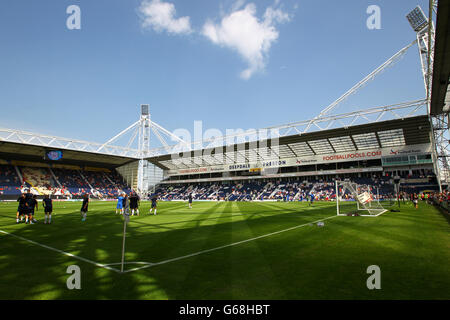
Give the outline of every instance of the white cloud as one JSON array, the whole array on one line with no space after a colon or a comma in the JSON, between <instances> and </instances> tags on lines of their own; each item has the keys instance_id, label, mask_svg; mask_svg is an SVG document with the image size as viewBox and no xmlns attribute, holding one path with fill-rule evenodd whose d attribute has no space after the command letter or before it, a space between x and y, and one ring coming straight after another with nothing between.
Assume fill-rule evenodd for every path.
<instances>
[{"instance_id":1,"label":"white cloud","mask_svg":"<svg viewBox=\"0 0 450 320\"><path fill-rule=\"evenodd\" d=\"M256 6L252 3L247 4L243 9L240 9L243 3L242 1L238 1L233 11L229 14L223 17L220 23L216 24L209 20L203 26L202 34L215 44L232 49L238 52L241 56L248 64L248 68L241 72L241 77L248 80L255 72L263 70L265 67L268 54L273 43L278 39L279 33L276 28L276 24L288 22L291 17L280 9L276 9L272 7L268 7L265 12L262 19L258 19L256 15Z\"/></svg>"},{"instance_id":2,"label":"white cloud","mask_svg":"<svg viewBox=\"0 0 450 320\"><path fill-rule=\"evenodd\" d=\"M142 26L146 28L151 28L158 32L166 31L173 34L188 34L192 32L192 29L190 23L190 17L186 16L185 17L175 18L176 14L176 10L174 4L157 0L144 0L139 8L140 14L141 12Z\"/></svg>"}]
</instances>

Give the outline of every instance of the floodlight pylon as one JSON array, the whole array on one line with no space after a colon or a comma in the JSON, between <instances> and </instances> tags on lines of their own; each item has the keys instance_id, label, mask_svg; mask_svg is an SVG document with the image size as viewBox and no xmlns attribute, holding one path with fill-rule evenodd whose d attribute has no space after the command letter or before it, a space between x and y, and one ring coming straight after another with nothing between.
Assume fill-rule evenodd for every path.
<instances>
[{"instance_id":1,"label":"floodlight pylon","mask_svg":"<svg viewBox=\"0 0 450 320\"><path fill-rule=\"evenodd\" d=\"M149 189L148 173L149 171L149 161L145 160L148 156L150 148L150 134L152 125L150 112L149 105L141 105L141 115L139 123L139 143L138 148L140 155L138 170L138 181L137 190L141 195L141 196L147 193Z\"/></svg>"},{"instance_id":2,"label":"floodlight pylon","mask_svg":"<svg viewBox=\"0 0 450 320\"><path fill-rule=\"evenodd\" d=\"M450 148L449 141L450 137L448 112L444 112L440 114L436 115L431 114L431 96L432 86L433 64L435 40L435 30L433 22L433 12L435 12L436 4L436 0L430 0L429 5L429 17L427 18L420 7L418 6L406 16L416 34L420 60L426 95L427 106L427 110L432 126L432 142L435 147L432 154L433 158L434 167L440 188L442 191L442 184L448 184L450 177L450 167L448 160L450 153Z\"/></svg>"}]
</instances>

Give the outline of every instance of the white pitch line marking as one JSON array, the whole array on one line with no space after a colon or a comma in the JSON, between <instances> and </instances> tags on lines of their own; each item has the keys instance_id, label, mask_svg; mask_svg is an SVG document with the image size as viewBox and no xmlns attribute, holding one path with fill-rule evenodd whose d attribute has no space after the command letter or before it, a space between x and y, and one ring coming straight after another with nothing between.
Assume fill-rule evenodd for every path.
<instances>
[{"instance_id":1,"label":"white pitch line marking","mask_svg":"<svg viewBox=\"0 0 450 320\"><path fill-rule=\"evenodd\" d=\"M95 265L95 266L103 268L120 273L120 270L107 266L107 265L96 262L64 251L45 245L26 238L1 230L0 229L0 233L14 237L19 239L47 249L76 259Z\"/></svg>"},{"instance_id":2,"label":"white pitch line marking","mask_svg":"<svg viewBox=\"0 0 450 320\"><path fill-rule=\"evenodd\" d=\"M126 273L156 266L172 262L188 258L202 254L207 253L225 248L245 243L263 238L278 234L289 231L322 221L338 217L337 214L329 217L310 222L292 227L278 231L267 234L252 238L240 241L214 248L204 250L194 253L179 257L166 260L159 262L154 263L145 266L139 267L124 271Z\"/></svg>"},{"instance_id":3,"label":"white pitch line marking","mask_svg":"<svg viewBox=\"0 0 450 320\"><path fill-rule=\"evenodd\" d=\"M124 265L129 264L138 264L151 265L154 263L148 262L124 262ZM119 262L117 263L104 264L106 265L104 266L120 265L123 263Z\"/></svg>"}]
</instances>

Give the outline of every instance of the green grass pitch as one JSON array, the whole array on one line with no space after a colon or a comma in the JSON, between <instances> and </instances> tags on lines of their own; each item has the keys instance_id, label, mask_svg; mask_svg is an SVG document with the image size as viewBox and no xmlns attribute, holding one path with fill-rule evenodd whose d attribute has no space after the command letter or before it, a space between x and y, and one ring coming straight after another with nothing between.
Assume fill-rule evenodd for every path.
<instances>
[{"instance_id":1,"label":"green grass pitch","mask_svg":"<svg viewBox=\"0 0 450 320\"><path fill-rule=\"evenodd\" d=\"M115 202L92 201L86 222L81 222L79 210L82 203L54 202L53 225L44 225L42 206L35 216L40 221L36 225L15 224L16 203L0 203L0 299L450 299L450 222L432 206L421 203L418 211L409 204L402 205L401 212L388 212L379 217L336 217L335 203L317 202L311 208L305 203L256 202L252 203L226 202L194 202L192 210L183 202L159 202L157 216L147 215L150 205L147 201L141 204L141 217L132 217L127 229L125 273L117 272L120 268L123 222L122 217L115 214ZM81 290L67 290L67 267L75 264L81 268ZM365 284L369 275L366 271L369 265L378 265L381 270L381 290L369 290ZM325 227L318 227L315 222L325 219Z\"/></svg>"}]
</instances>

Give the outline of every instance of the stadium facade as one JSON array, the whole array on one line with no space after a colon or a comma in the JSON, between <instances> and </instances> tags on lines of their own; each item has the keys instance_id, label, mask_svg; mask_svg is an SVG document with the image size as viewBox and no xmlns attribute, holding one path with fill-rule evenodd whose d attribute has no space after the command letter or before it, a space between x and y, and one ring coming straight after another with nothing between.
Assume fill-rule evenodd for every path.
<instances>
[{"instance_id":1,"label":"stadium facade","mask_svg":"<svg viewBox=\"0 0 450 320\"><path fill-rule=\"evenodd\" d=\"M375 173L391 176L423 176L424 182L428 179L424 172L434 173L430 121L425 115L398 120L394 120L296 135L286 136L275 140L266 140L218 147L148 158L150 162L164 170L164 179L161 184L214 182L221 181L240 181L258 179L298 180L300 176L306 180L328 180L337 178L370 177Z\"/></svg>"},{"instance_id":2,"label":"stadium facade","mask_svg":"<svg viewBox=\"0 0 450 320\"><path fill-rule=\"evenodd\" d=\"M436 161L433 157L432 125L428 116L420 115L300 134L280 136L279 131L274 138L262 140L257 138L244 143L224 144L224 138L218 140L224 145L217 146L218 139L208 143L216 146L190 151L185 146L184 151L140 159L135 157L106 154L107 150L95 153L61 148L62 158L55 160L46 156L52 149L47 146L32 145L32 141L25 143L1 141L0 146L0 197L13 199L24 188L33 188L36 194L77 197L85 193L101 198L114 198L121 192L139 191L139 173L142 161L146 162L148 187L141 195L145 196L160 187L165 188L178 185L195 186L216 184L223 185L238 185L251 182L280 184L309 182L314 183L348 179L353 180L382 178L387 182L400 175L403 184L411 186L419 191L427 190L434 191L440 187L435 175ZM228 199L229 194L223 193L222 199ZM9 169L9 174L1 175Z\"/></svg>"}]
</instances>

